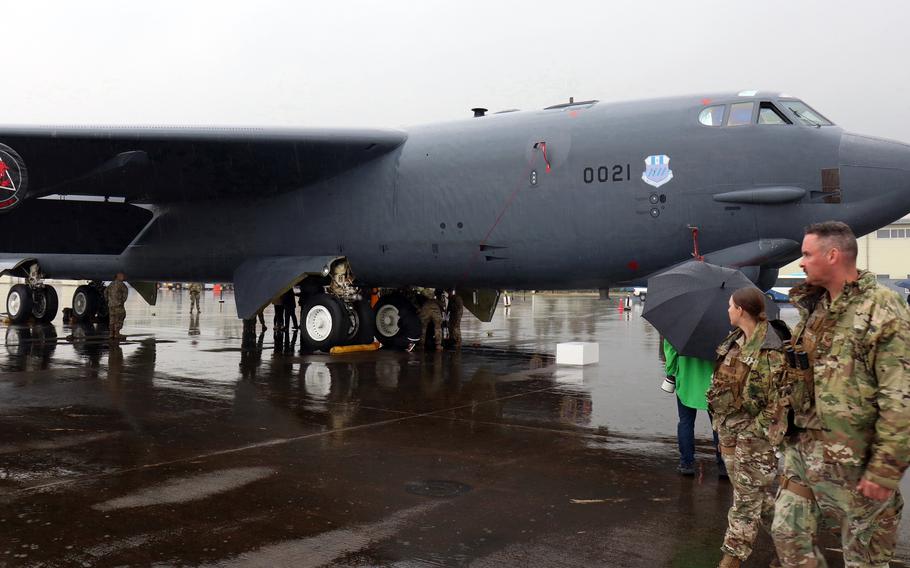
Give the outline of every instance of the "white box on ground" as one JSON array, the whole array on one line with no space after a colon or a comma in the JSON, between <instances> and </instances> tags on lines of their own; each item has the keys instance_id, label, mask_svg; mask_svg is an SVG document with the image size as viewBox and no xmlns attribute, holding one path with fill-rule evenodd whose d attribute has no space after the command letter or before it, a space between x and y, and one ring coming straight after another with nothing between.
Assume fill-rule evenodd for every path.
<instances>
[{"instance_id":1,"label":"white box on ground","mask_svg":"<svg viewBox=\"0 0 910 568\"><path fill-rule=\"evenodd\" d=\"M599 344L592 342L568 342L557 344L556 357L556 363L559 365L587 365L599 362Z\"/></svg>"}]
</instances>

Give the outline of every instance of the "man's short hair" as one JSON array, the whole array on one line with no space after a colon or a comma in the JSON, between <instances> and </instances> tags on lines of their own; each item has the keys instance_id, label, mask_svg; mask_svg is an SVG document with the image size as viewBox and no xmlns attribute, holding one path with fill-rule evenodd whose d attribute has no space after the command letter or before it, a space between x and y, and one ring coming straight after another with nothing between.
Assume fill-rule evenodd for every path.
<instances>
[{"instance_id":1,"label":"man's short hair","mask_svg":"<svg viewBox=\"0 0 910 568\"><path fill-rule=\"evenodd\" d=\"M845 223L838 221L827 221L809 225L805 229L805 234L808 235L812 234L825 241L828 246L828 251L831 248L836 248L847 257L855 261L858 254L858 247L855 235L850 227Z\"/></svg>"}]
</instances>

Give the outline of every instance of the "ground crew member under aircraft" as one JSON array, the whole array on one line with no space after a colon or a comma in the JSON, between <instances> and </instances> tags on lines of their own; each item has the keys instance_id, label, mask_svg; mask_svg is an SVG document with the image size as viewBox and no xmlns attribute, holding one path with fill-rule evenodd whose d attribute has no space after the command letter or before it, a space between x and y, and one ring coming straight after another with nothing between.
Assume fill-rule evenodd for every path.
<instances>
[{"instance_id":1,"label":"ground crew member under aircraft","mask_svg":"<svg viewBox=\"0 0 910 568\"><path fill-rule=\"evenodd\" d=\"M442 351L442 315L443 311L438 296L438 290L434 297L428 297L418 311L421 332L419 343L425 346L426 336L428 326L432 323L434 331L434 335L435 347L437 351Z\"/></svg>"},{"instance_id":2,"label":"ground crew member under aircraft","mask_svg":"<svg viewBox=\"0 0 910 568\"><path fill-rule=\"evenodd\" d=\"M274 311L273 322L273 327L275 331L282 331L284 328L284 310L282 297L280 295L272 298L271 302Z\"/></svg>"},{"instance_id":3,"label":"ground crew member under aircraft","mask_svg":"<svg viewBox=\"0 0 910 568\"><path fill-rule=\"evenodd\" d=\"M201 284L194 282L189 285L189 290L191 303L190 308L190 314L195 306L197 313L201 313L200 304L200 296L203 288Z\"/></svg>"},{"instance_id":4,"label":"ground crew member under aircraft","mask_svg":"<svg viewBox=\"0 0 910 568\"><path fill-rule=\"evenodd\" d=\"M452 290L448 304L448 323L449 336L453 341L456 349L461 347L461 337L460 324L464 309L464 301L456 294L455 290Z\"/></svg>"},{"instance_id":5,"label":"ground crew member under aircraft","mask_svg":"<svg viewBox=\"0 0 910 568\"><path fill-rule=\"evenodd\" d=\"M124 322L126 313L124 306L128 296L128 290L124 280L126 275L122 272L117 272L115 279L104 291L104 295L108 306L109 320L110 339L115 340L121 340L123 337L120 333Z\"/></svg>"},{"instance_id":6,"label":"ground crew member under aircraft","mask_svg":"<svg viewBox=\"0 0 910 568\"><path fill-rule=\"evenodd\" d=\"M296 313L296 298L292 287L281 296L281 302L284 310L283 321L283 325L285 330L299 329L299 325ZM291 322L293 322L293 328L290 326Z\"/></svg>"},{"instance_id":7,"label":"ground crew member under aircraft","mask_svg":"<svg viewBox=\"0 0 910 568\"><path fill-rule=\"evenodd\" d=\"M910 459L910 309L900 296L878 283L875 274L856 269L857 243L852 230L842 222L826 222L808 226L802 245L802 265L807 281L790 292L791 302L799 309L801 318L793 333L794 356L787 355L787 385L794 429L783 443L783 473L776 503L772 532L780 560L785 567L826 565L814 542L821 513L841 523L844 564L853 568L887 566L894 553L903 502L898 486Z\"/></svg>"}]
</instances>

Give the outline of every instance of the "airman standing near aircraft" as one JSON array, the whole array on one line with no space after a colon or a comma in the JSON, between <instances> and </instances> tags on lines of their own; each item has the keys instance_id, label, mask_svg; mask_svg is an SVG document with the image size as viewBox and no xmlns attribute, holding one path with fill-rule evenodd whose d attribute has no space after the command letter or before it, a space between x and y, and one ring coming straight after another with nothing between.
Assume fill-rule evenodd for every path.
<instances>
[{"instance_id":1,"label":"airman standing near aircraft","mask_svg":"<svg viewBox=\"0 0 910 568\"><path fill-rule=\"evenodd\" d=\"M457 294L455 290L452 290L448 306L449 313L448 318L449 337L454 341L454 347L458 350L461 346L462 340L461 335L460 324L464 309L464 302Z\"/></svg>"},{"instance_id":2,"label":"airman standing near aircraft","mask_svg":"<svg viewBox=\"0 0 910 568\"><path fill-rule=\"evenodd\" d=\"M299 323L296 314L297 303L293 288L291 288L281 295L281 301L283 308L283 328L289 331L299 329ZM293 327L291 327L291 323L293 323Z\"/></svg>"},{"instance_id":3,"label":"airman standing near aircraft","mask_svg":"<svg viewBox=\"0 0 910 568\"><path fill-rule=\"evenodd\" d=\"M190 301L191 299L190 313L192 313L194 305L198 313L201 313L200 304L200 297L202 290L202 284L194 282L189 285Z\"/></svg>"},{"instance_id":4,"label":"airman standing near aircraft","mask_svg":"<svg viewBox=\"0 0 910 568\"><path fill-rule=\"evenodd\" d=\"M898 485L910 459L910 312L899 295L878 284L874 273L856 270L857 243L851 228L842 222L826 222L807 226L803 242L801 266L806 274L806 282L790 291L791 302L800 310L801 319L792 336L796 352L788 370L789 397L795 430L784 442L784 469L776 504L772 532L780 560L785 567L825 565L825 560L813 544L820 514L832 515L842 526L842 548L846 567L886 567L893 555L903 503Z\"/></svg>"},{"instance_id":5,"label":"airman standing near aircraft","mask_svg":"<svg viewBox=\"0 0 910 568\"><path fill-rule=\"evenodd\" d=\"M442 351L442 310L438 295L431 296L427 293L428 298L420 308L418 313L421 331L419 343L425 345L427 329L431 322L434 327L434 332L435 350Z\"/></svg>"},{"instance_id":6,"label":"airman standing near aircraft","mask_svg":"<svg viewBox=\"0 0 910 568\"><path fill-rule=\"evenodd\" d=\"M115 279L104 291L104 295L108 306L109 320L110 339L115 340L119 340L124 337L120 334L125 318L126 314L124 306L128 296L128 290L124 280L126 275L122 272L117 272Z\"/></svg>"},{"instance_id":7,"label":"airman standing near aircraft","mask_svg":"<svg viewBox=\"0 0 910 568\"><path fill-rule=\"evenodd\" d=\"M718 568L738 568L751 554L760 525L770 532L773 513L778 461L767 434L772 419L776 392L784 365L783 342L767 321L763 294L756 287L736 289L729 301L728 314L730 323L737 328L718 346L716 366L707 398L719 439L721 452L732 482L734 499L728 514L728 526L721 549L724 554Z\"/></svg>"}]
</instances>

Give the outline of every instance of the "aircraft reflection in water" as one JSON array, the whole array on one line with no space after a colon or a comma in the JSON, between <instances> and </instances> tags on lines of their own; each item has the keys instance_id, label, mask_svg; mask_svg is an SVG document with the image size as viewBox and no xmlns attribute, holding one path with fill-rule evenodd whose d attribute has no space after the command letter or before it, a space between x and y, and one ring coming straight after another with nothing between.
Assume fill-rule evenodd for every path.
<instances>
[{"instance_id":1,"label":"aircraft reflection in water","mask_svg":"<svg viewBox=\"0 0 910 568\"><path fill-rule=\"evenodd\" d=\"M740 268L764 290L772 286L779 268L798 257L804 225L838 218L863 235L910 212L910 145L845 132L799 99L777 92L743 91L620 103L572 102L539 110L487 114L479 108L476 118L408 130L306 130L154 128L0 127L0 270L28 279L10 289L6 306L15 322L52 320L58 309L57 294L44 277L93 280L75 292L71 309L77 319L90 320L105 313L101 282L124 270L133 286L151 303L156 299L158 280L234 282L237 314L246 321L282 292L299 285L303 295L302 342L314 351L379 338L386 348L406 348L418 337L415 286L457 289L470 312L489 322L501 289L603 289L617 283L640 281L699 252L715 264ZM384 289L375 307L367 299L371 288ZM93 203L72 197L106 197Z\"/></svg>"},{"instance_id":2,"label":"aircraft reflection in water","mask_svg":"<svg viewBox=\"0 0 910 568\"><path fill-rule=\"evenodd\" d=\"M354 361L303 361L275 351L270 359L263 360L263 333L256 338L247 335L239 364L242 379L237 386L238 404L244 408L248 407L250 397L263 397L277 407L307 415L327 415L329 428L338 429L354 425L361 407L389 409L399 413L423 415L437 413L443 418L460 418L474 421L498 423L505 417L532 422L561 421L573 426L586 426L592 409L589 392L582 390L576 392L571 389L540 400L509 396L521 391L518 383L506 380L481 364L465 371L460 353L426 355L420 360L392 355ZM527 367L530 371L542 366L540 358L530 358Z\"/></svg>"}]
</instances>

